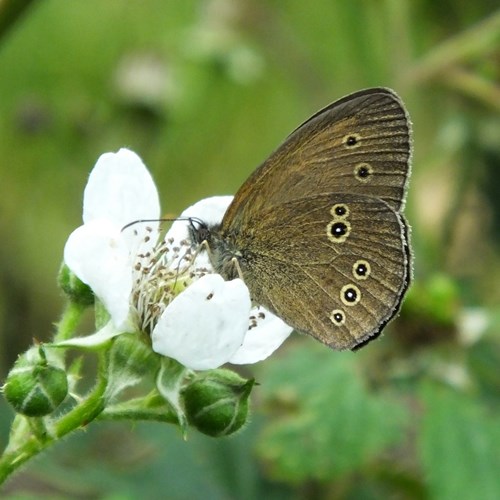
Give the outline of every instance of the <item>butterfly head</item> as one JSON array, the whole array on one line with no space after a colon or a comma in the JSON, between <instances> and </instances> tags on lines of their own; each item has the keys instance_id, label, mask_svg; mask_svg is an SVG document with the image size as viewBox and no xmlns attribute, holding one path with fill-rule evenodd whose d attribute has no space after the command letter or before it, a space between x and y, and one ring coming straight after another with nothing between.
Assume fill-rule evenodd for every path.
<instances>
[{"instance_id":1,"label":"butterfly head","mask_svg":"<svg viewBox=\"0 0 500 500\"><path fill-rule=\"evenodd\" d=\"M192 244L198 247L200 251L206 250L210 260L216 272L220 274L227 280L231 280L240 277L239 267L238 263L241 263L242 255L235 245L232 238L222 234L220 224L216 224L210 225L197 218L189 218L189 234Z\"/></svg>"},{"instance_id":2,"label":"butterfly head","mask_svg":"<svg viewBox=\"0 0 500 500\"><path fill-rule=\"evenodd\" d=\"M213 226L210 226L206 223L200 219L195 217L189 217L189 224L188 228L190 241L196 246L201 245L206 243L210 246L212 238L212 232Z\"/></svg>"}]
</instances>

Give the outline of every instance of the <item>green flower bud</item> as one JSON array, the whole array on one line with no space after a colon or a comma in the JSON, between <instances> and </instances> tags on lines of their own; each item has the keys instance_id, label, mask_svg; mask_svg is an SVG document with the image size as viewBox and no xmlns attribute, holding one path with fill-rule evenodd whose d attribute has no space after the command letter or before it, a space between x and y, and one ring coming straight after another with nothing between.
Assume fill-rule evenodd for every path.
<instances>
[{"instance_id":1,"label":"green flower bud","mask_svg":"<svg viewBox=\"0 0 500 500\"><path fill-rule=\"evenodd\" d=\"M67 377L65 371L61 368L49 363L42 347L34 347L19 357L10 372L2 389L5 397L17 412L30 417L40 417L50 414L60 405L67 395L68 389Z\"/></svg>"},{"instance_id":2,"label":"green flower bud","mask_svg":"<svg viewBox=\"0 0 500 500\"><path fill-rule=\"evenodd\" d=\"M90 287L84 283L69 269L67 265L63 263L59 271L58 280L59 285L72 302L85 306L89 306L94 304L94 294Z\"/></svg>"},{"instance_id":3,"label":"green flower bud","mask_svg":"<svg viewBox=\"0 0 500 500\"><path fill-rule=\"evenodd\" d=\"M184 388L181 394L188 422L201 432L212 437L227 436L237 431L244 425L248 418L248 399L254 384L254 379L246 380L230 370L218 369L199 374L189 385Z\"/></svg>"}]
</instances>

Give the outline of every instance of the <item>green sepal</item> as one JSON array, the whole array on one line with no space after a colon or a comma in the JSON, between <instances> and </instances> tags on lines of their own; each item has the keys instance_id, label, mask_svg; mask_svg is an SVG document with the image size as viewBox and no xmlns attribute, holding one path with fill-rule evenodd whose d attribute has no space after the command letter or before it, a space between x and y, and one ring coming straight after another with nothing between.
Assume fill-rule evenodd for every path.
<instances>
[{"instance_id":1,"label":"green sepal","mask_svg":"<svg viewBox=\"0 0 500 500\"><path fill-rule=\"evenodd\" d=\"M110 405L99 415L99 419L104 420L118 420L141 421L152 421L177 424L178 420L177 414L172 407L159 393L155 388L151 393L144 397L140 397Z\"/></svg>"},{"instance_id":2,"label":"green sepal","mask_svg":"<svg viewBox=\"0 0 500 500\"><path fill-rule=\"evenodd\" d=\"M188 371L185 367L176 361L166 357L162 357L160 369L157 376L156 383L157 388L162 397L167 401L174 411L184 439L186 439L187 433L187 420L181 400L181 390L186 377L189 377L192 372Z\"/></svg>"},{"instance_id":3,"label":"green sepal","mask_svg":"<svg viewBox=\"0 0 500 500\"><path fill-rule=\"evenodd\" d=\"M111 347L107 353L107 375L108 385L106 391L106 396L109 401L116 396L126 388L136 385L149 376L151 377L156 374L159 368L159 361L160 357L154 353L149 345L142 341L137 333L132 334L127 333L114 337Z\"/></svg>"}]
</instances>

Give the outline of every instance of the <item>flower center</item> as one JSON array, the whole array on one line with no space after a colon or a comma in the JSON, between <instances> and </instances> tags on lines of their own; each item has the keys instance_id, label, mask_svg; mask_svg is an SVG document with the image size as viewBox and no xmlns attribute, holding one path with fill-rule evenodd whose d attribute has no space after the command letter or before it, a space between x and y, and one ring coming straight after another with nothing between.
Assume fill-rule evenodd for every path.
<instances>
[{"instance_id":1,"label":"flower center","mask_svg":"<svg viewBox=\"0 0 500 500\"><path fill-rule=\"evenodd\" d=\"M198 254L187 239L177 242L172 238L167 239L159 238L157 244L151 247L147 251L137 254L135 264L133 265L134 283L132 294L132 305L136 312L138 324L142 331L151 333L164 310L173 299L194 281L212 271L205 267L197 267L195 261ZM146 246L151 239L154 229L147 227L145 236L142 241Z\"/></svg>"}]
</instances>

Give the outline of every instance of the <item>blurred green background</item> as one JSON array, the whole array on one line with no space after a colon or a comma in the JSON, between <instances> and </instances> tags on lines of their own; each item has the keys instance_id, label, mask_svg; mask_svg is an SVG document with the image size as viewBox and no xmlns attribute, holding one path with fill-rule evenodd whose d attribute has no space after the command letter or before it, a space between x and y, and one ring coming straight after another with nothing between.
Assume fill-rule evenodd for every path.
<instances>
[{"instance_id":1,"label":"blurred green background","mask_svg":"<svg viewBox=\"0 0 500 500\"><path fill-rule=\"evenodd\" d=\"M415 256L415 280L399 318L388 327L383 337L357 353L337 353L296 334L273 358L245 369L244 374L255 375L260 385L252 392L253 419L238 436L216 441L191 432L185 443L177 429L158 424L93 424L86 432L71 437L23 469L2 490L6 498L337 499L500 499L500 86L500 11L495 0L329 0L149 0L25 1L3 0L0 4L0 368L2 379L17 356L36 339L47 340L64 303L55 281L67 235L80 224L82 192L89 172L100 154L126 146L136 151L150 168L159 186L164 214L174 215L201 197L232 193L293 128L321 107L347 93L369 86L390 86L405 100L414 124L414 163L407 210ZM0 403L0 440L5 444L13 412Z\"/></svg>"}]
</instances>

